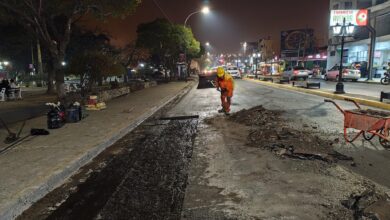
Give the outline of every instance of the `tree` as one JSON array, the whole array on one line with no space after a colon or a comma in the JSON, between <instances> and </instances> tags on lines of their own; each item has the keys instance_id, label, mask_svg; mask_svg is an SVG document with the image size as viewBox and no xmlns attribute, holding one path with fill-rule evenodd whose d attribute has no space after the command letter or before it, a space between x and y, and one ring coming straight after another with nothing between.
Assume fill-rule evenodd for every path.
<instances>
[{"instance_id":1,"label":"tree","mask_svg":"<svg viewBox=\"0 0 390 220\"><path fill-rule=\"evenodd\" d=\"M148 49L151 53L154 61L158 64L162 64L169 67L173 69L181 53L186 53L189 61L191 61L192 58L199 57L201 52L200 44L194 37L192 31L188 28L181 25L176 25L171 23L164 19L156 19L155 21L148 23L140 24L137 29L137 40L136 45L139 47Z\"/></svg>"},{"instance_id":2,"label":"tree","mask_svg":"<svg viewBox=\"0 0 390 220\"><path fill-rule=\"evenodd\" d=\"M120 51L120 55L119 59L120 59L122 64L127 67L133 67L137 66L139 61L144 61L148 60L151 56L151 55L148 49L137 47L135 42L131 42L131 43L127 45Z\"/></svg>"},{"instance_id":3,"label":"tree","mask_svg":"<svg viewBox=\"0 0 390 220\"><path fill-rule=\"evenodd\" d=\"M85 85L85 81L88 79L87 91L94 83L98 82L101 86L103 77L112 76L117 76L125 74L125 67L120 63L119 54L120 56L119 50L113 47L110 43L110 39L108 35L103 33L96 33L92 31L84 31L78 28L75 28L72 34L66 53L66 57L69 62L69 64L66 70L67 73L80 76L81 85Z\"/></svg>"},{"instance_id":4,"label":"tree","mask_svg":"<svg viewBox=\"0 0 390 220\"><path fill-rule=\"evenodd\" d=\"M126 70L124 66L116 62L113 57L108 54L104 54L98 51L89 51L82 54L77 55L72 58L67 69L69 73L80 76L81 84L86 86L87 91L97 82L100 86L104 77L113 76L120 76L126 73Z\"/></svg>"},{"instance_id":5,"label":"tree","mask_svg":"<svg viewBox=\"0 0 390 220\"><path fill-rule=\"evenodd\" d=\"M74 24L82 17L88 14L101 18L105 18L109 16L125 16L133 12L141 0L98 0L52 0L48 1L38 0L0 0L0 16L2 19L15 20L21 24L38 38L42 45L46 50L50 58L48 65L48 92L54 92L53 83L55 77L58 96L62 96L65 94L60 94L62 90L61 88L64 81L64 71L61 71L61 62L64 61L66 49L70 40L71 35Z\"/></svg>"}]
</instances>

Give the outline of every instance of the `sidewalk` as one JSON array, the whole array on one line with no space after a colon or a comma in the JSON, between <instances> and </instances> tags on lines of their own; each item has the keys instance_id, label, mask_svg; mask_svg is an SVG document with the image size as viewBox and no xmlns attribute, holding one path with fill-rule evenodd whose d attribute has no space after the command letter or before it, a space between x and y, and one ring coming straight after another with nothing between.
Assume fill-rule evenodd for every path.
<instances>
[{"instance_id":1,"label":"sidewalk","mask_svg":"<svg viewBox=\"0 0 390 220\"><path fill-rule=\"evenodd\" d=\"M326 98L342 100L345 100L346 98L351 99L355 101L360 104L372 107L386 110L390 110L390 105L389 100L385 100L384 102L380 102L378 97L355 94L348 93L340 95L341 94L334 94L334 90L324 89L323 88L317 89L319 88L310 89L299 87L294 87L290 84L284 84L274 83L266 81L262 81L254 79L250 79L246 78L244 80L252 81L253 82L272 87L283 89L291 90L306 93L321 96Z\"/></svg>"},{"instance_id":2,"label":"sidewalk","mask_svg":"<svg viewBox=\"0 0 390 220\"><path fill-rule=\"evenodd\" d=\"M107 103L108 108L102 111L94 112L88 112L90 116L77 124L66 124L63 128L56 130L50 130L50 136L30 137L0 155L0 175L3 179L0 183L0 219L12 219L16 217L33 203L61 184L81 167L87 163L106 148L129 132L174 98L184 93L193 82L186 83L182 82L176 82L145 89L111 101ZM32 128L46 128L46 117L39 117L28 121L26 125L26 133Z\"/></svg>"}]
</instances>

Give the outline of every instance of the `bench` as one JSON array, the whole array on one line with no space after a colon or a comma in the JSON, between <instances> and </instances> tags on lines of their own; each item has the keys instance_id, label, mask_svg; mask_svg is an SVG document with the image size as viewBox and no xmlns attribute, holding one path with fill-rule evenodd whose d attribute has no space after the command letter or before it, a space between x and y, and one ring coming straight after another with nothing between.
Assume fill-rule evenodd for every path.
<instances>
[{"instance_id":1,"label":"bench","mask_svg":"<svg viewBox=\"0 0 390 220\"><path fill-rule=\"evenodd\" d=\"M0 92L0 101L6 101L7 99L9 100L22 99L22 92L21 88L12 88L8 90L8 98L6 92L6 88L2 88Z\"/></svg>"},{"instance_id":2,"label":"bench","mask_svg":"<svg viewBox=\"0 0 390 220\"><path fill-rule=\"evenodd\" d=\"M11 100L18 99L22 99L22 95L21 92L22 92L21 88L13 88L9 89L9 99Z\"/></svg>"}]
</instances>

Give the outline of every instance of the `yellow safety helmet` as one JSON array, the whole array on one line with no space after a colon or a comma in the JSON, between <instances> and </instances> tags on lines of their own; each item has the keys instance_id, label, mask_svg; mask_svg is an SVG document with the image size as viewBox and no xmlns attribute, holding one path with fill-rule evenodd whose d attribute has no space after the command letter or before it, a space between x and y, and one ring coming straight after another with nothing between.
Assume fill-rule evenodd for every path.
<instances>
[{"instance_id":1,"label":"yellow safety helmet","mask_svg":"<svg viewBox=\"0 0 390 220\"><path fill-rule=\"evenodd\" d=\"M218 67L217 70L217 75L219 78L223 77L224 73L225 75L225 69L224 71L223 67Z\"/></svg>"}]
</instances>

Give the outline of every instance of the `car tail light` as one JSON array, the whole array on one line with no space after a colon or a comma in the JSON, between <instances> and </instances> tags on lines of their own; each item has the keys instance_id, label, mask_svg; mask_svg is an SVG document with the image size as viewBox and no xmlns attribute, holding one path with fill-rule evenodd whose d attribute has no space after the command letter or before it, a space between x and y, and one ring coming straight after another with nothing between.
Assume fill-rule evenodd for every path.
<instances>
[{"instance_id":1,"label":"car tail light","mask_svg":"<svg viewBox=\"0 0 390 220\"><path fill-rule=\"evenodd\" d=\"M293 71L294 75L296 75L300 72L297 70L295 70Z\"/></svg>"}]
</instances>

